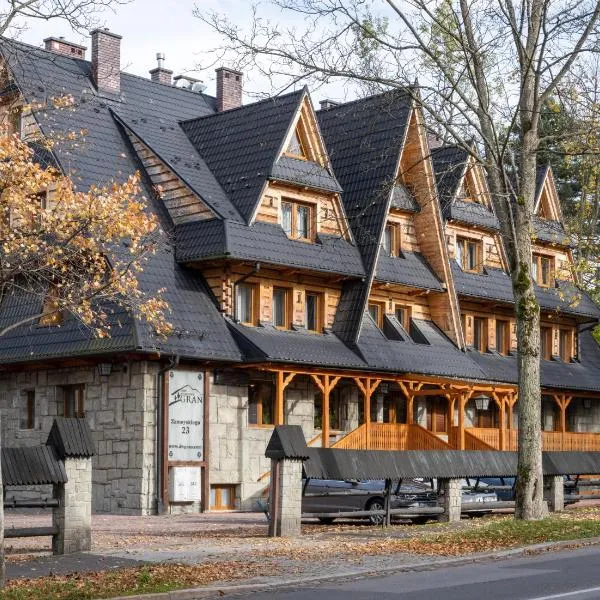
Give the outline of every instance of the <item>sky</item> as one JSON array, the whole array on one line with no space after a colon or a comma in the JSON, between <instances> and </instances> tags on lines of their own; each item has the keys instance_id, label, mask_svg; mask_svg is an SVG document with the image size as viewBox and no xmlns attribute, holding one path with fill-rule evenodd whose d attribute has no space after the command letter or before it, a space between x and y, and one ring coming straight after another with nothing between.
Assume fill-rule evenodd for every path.
<instances>
[{"instance_id":1,"label":"sky","mask_svg":"<svg viewBox=\"0 0 600 600\"><path fill-rule=\"evenodd\" d=\"M223 40L206 25L192 14L194 6L207 11L214 10L231 16L239 23L250 22L250 2L241 0L134 0L127 4L115 7L114 11L106 11L99 17L111 31L123 36L121 47L121 66L124 71L147 77L149 70L156 67L156 54L161 51L166 56L165 67L174 71L174 75L187 74L202 80L207 86L206 93L214 95L215 83L214 63L215 58L209 51L223 44ZM27 23L26 28L18 33L19 40L43 47L43 39L50 36L63 36L68 40L87 46L86 58L90 59L90 39L73 31L66 22L57 20L45 22L32 20ZM254 94L272 92L269 82L255 73L245 73L245 102L252 101ZM314 102L326 97L342 101L348 93L340 83L319 90L313 97ZM284 18L274 7L263 7L264 14L274 20Z\"/></svg>"}]
</instances>

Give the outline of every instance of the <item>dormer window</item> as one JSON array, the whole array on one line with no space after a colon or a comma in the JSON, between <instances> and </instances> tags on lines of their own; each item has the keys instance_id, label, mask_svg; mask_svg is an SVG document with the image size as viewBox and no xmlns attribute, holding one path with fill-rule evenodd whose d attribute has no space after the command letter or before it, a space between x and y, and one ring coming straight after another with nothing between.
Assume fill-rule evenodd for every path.
<instances>
[{"instance_id":1,"label":"dormer window","mask_svg":"<svg viewBox=\"0 0 600 600\"><path fill-rule=\"evenodd\" d=\"M400 229L398 225L394 224L387 224L384 231L382 246L389 256L394 257L400 256Z\"/></svg>"},{"instance_id":2,"label":"dormer window","mask_svg":"<svg viewBox=\"0 0 600 600\"><path fill-rule=\"evenodd\" d=\"M472 239L456 237L456 260L459 265L464 271L473 272L482 272L482 242Z\"/></svg>"},{"instance_id":3,"label":"dormer window","mask_svg":"<svg viewBox=\"0 0 600 600\"><path fill-rule=\"evenodd\" d=\"M289 238L307 241L312 241L314 237L315 226L314 225L314 207L310 205L289 200L283 200L281 203L281 221L282 227Z\"/></svg>"},{"instance_id":4,"label":"dormer window","mask_svg":"<svg viewBox=\"0 0 600 600\"><path fill-rule=\"evenodd\" d=\"M377 326L381 329L383 328L383 319L385 311L385 306L383 303L375 302L370 302L368 305L368 311L371 317Z\"/></svg>"},{"instance_id":5,"label":"dormer window","mask_svg":"<svg viewBox=\"0 0 600 600\"><path fill-rule=\"evenodd\" d=\"M295 158L307 159L307 155L304 142L303 142L301 133L297 127L291 137L287 148L285 153Z\"/></svg>"},{"instance_id":6,"label":"dormer window","mask_svg":"<svg viewBox=\"0 0 600 600\"><path fill-rule=\"evenodd\" d=\"M532 276L534 280L539 286L548 287L552 285L553 273L553 257L534 253L532 256Z\"/></svg>"},{"instance_id":7,"label":"dormer window","mask_svg":"<svg viewBox=\"0 0 600 600\"><path fill-rule=\"evenodd\" d=\"M279 329L289 329L291 324L290 311L291 306L290 291L288 288L273 287L272 304L272 322L273 326Z\"/></svg>"},{"instance_id":8,"label":"dormer window","mask_svg":"<svg viewBox=\"0 0 600 600\"><path fill-rule=\"evenodd\" d=\"M238 321L247 325L255 325L257 320L255 307L256 305L256 285L245 283L240 284L236 285L235 303L235 316Z\"/></svg>"}]
</instances>

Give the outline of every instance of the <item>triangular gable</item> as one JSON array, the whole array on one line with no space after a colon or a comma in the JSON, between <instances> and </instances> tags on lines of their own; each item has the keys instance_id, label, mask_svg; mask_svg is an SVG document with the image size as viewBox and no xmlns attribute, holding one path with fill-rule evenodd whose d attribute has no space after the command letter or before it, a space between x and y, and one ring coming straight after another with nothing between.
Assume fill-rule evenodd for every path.
<instances>
[{"instance_id":1,"label":"triangular gable","mask_svg":"<svg viewBox=\"0 0 600 600\"><path fill-rule=\"evenodd\" d=\"M551 167L544 167L541 174L538 178L537 194L534 212L535 215L543 219L562 223L563 217L557 190L553 174Z\"/></svg>"},{"instance_id":2,"label":"triangular gable","mask_svg":"<svg viewBox=\"0 0 600 600\"><path fill-rule=\"evenodd\" d=\"M456 199L478 203L483 205L493 211L492 205L485 177L483 173L483 167L477 162L473 156L468 156L462 180L456 195Z\"/></svg>"},{"instance_id":3,"label":"triangular gable","mask_svg":"<svg viewBox=\"0 0 600 600\"><path fill-rule=\"evenodd\" d=\"M308 92L306 90L293 121L290 126L283 144L283 149L279 156L289 156L314 162L323 167L330 168L328 156Z\"/></svg>"}]
</instances>

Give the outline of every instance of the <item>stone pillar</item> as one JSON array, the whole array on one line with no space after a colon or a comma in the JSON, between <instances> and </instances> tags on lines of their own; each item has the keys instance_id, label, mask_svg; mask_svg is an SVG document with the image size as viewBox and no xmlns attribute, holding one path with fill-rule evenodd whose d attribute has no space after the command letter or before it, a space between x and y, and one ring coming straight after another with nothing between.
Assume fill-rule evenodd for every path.
<instances>
[{"instance_id":1,"label":"stone pillar","mask_svg":"<svg viewBox=\"0 0 600 600\"><path fill-rule=\"evenodd\" d=\"M285 459L277 460L273 459L272 464L270 507L270 515L271 523L269 532L272 537L292 537L299 536L301 532L302 473L302 460Z\"/></svg>"},{"instance_id":2,"label":"stone pillar","mask_svg":"<svg viewBox=\"0 0 600 600\"><path fill-rule=\"evenodd\" d=\"M440 492L442 493L442 497L444 512L440 517L440 521L447 522L451 522L460 521L461 513L462 488L460 479L440 479Z\"/></svg>"},{"instance_id":3,"label":"stone pillar","mask_svg":"<svg viewBox=\"0 0 600 600\"><path fill-rule=\"evenodd\" d=\"M564 481L562 476L544 476L544 497L547 502L550 512L564 511Z\"/></svg>"},{"instance_id":4,"label":"stone pillar","mask_svg":"<svg viewBox=\"0 0 600 600\"><path fill-rule=\"evenodd\" d=\"M66 457L64 461L65 468L68 479L66 483L55 486L55 495L59 501L59 506L53 510L53 526L57 527L59 531L53 538L53 554L66 554L83 551L89 551L91 547L91 517L92 495L92 462L91 457L79 458Z\"/></svg>"}]
</instances>

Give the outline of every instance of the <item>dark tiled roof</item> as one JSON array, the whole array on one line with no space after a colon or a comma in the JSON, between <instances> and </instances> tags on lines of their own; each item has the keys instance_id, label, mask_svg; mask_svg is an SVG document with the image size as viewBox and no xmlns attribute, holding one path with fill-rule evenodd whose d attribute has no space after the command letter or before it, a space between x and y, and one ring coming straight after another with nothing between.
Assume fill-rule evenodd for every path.
<instances>
[{"instance_id":1,"label":"dark tiled roof","mask_svg":"<svg viewBox=\"0 0 600 600\"><path fill-rule=\"evenodd\" d=\"M249 222L260 197L264 185L282 148L283 142L306 91L303 89L295 92L208 116L183 122L182 126L189 138L235 206L244 219Z\"/></svg>"},{"instance_id":2,"label":"dark tiled roof","mask_svg":"<svg viewBox=\"0 0 600 600\"><path fill-rule=\"evenodd\" d=\"M411 212L420 212L420 206L411 192L403 184L396 184L394 187L392 192L391 207L394 208Z\"/></svg>"},{"instance_id":3,"label":"dark tiled roof","mask_svg":"<svg viewBox=\"0 0 600 600\"><path fill-rule=\"evenodd\" d=\"M90 457L94 456L96 452L89 424L85 418L55 417L47 440L46 445L54 447L60 459Z\"/></svg>"},{"instance_id":4,"label":"dark tiled roof","mask_svg":"<svg viewBox=\"0 0 600 600\"><path fill-rule=\"evenodd\" d=\"M352 277L363 277L364 272L362 263L357 247L340 237L320 235L315 243L308 243L289 239L280 225L256 222L251 227L241 223L214 220L184 223L176 228L177 261L184 262L219 257L225 257L263 262L324 272L342 274Z\"/></svg>"},{"instance_id":5,"label":"dark tiled roof","mask_svg":"<svg viewBox=\"0 0 600 600\"><path fill-rule=\"evenodd\" d=\"M404 251L402 257L391 257L382 249L379 254L375 276L375 280L403 284L411 287L441 291L445 290L442 283L433 272L421 254L417 253Z\"/></svg>"},{"instance_id":6,"label":"dark tiled roof","mask_svg":"<svg viewBox=\"0 0 600 600\"><path fill-rule=\"evenodd\" d=\"M560 222L542 219L533 215L532 222L536 239L540 241L566 246L570 246L572 242L569 236Z\"/></svg>"},{"instance_id":7,"label":"dark tiled roof","mask_svg":"<svg viewBox=\"0 0 600 600\"><path fill-rule=\"evenodd\" d=\"M18 448L2 447L1 452L1 465L3 486L41 485L66 483L68 479L64 464L58 457L54 449L48 446L36 446L32 447L22 447Z\"/></svg>"},{"instance_id":8,"label":"dark tiled roof","mask_svg":"<svg viewBox=\"0 0 600 600\"><path fill-rule=\"evenodd\" d=\"M397 373L414 373L480 380L485 378L483 371L450 341L432 322L413 319L413 324L417 328L420 337L428 342L427 344L416 343L411 340L403 341L389 340L365 313L358 345L358 349L369 367L376 370L389 371Z\"/></svg>"},{"instance_id":9,"label":"dark tiled roof","mask_svg":"<svg viewBox=\"0 0 600 600\"><path fill-rule=\"evenodd\" d=\"M510 276L500 269L486 268L484 273L471 273L463 271L455 261L451 261L451 264L456 290L459 295L500 301L513 304L514 300ZM557 281L555 288L547 288L536 286L536 296L542 310L547 311L556 311L576 316L595 318L600 318L600 309L585 292L580 291L571 283L564 281Z\"/></svg>"},{"instance_id":10,"label":"dark tiled roof","mask_svg":"<svg viewBox=\"0 0 600 600\"><path fill-rule=\"evenodd\" d=\"M407 90L395 90L318 112L318 119L336 176L344 191L342 197L349 222L363 259L367 273L374 273L381 237L390 205L395 181L396 169L405 134L413 100ZM353 287L351 295L353 306L342 297L334 329L349 343L355 343L361 326L363 313L368 297L369 282L365 281L362 289Z\"/></svg>"},{"instance_id":11,"label":"dark tiled roof","mask_svg":"<svg viewBox=\"0 0 600 600\"><path fill-rule=\"evenodd\" d=\"M593 338L590 332L586 331L579 334L580 362L563 363L562 361L541 360L541 372L542 386L547 388L566 389L585 391L597 391L600 380L600 348ZM516 356L502 356L495 353L480 353L476 351L469 351L469 357L476 362L486 375L486 378L492 381L516 384L518 379Z\"/></svg>"},{"instance_id":12,"label":"dark tiled roof","mask_svg":"<svg viewBox=\"0 0 600 600\"><path fill-rule=\"evenodd\" d=\"M495 214L489 208L482 204L475 202L456 199L453 202L448 204L443 211L443 216L450 221L456 221L494 231L498 231L500 227L499 222Z\"/></svg>"},{"instance_id":13,"label":"dark tiled roof","mask_svg":"<svg viewBox=\"0 0 600 600\"><path fill-rule=\"evenodd\" d=\"M442 212L445 212L447 206L451 204L455 198L466 168L467 154L464 150L456 146L443 146L431 150L431 155Z\"/></svg>"},{"instance_id":14,"label":"dark tiled roof","mask_svg":"<svg viewBox=\"0 0 600 600\"><path fill-rule=\"evenodd\" d=\"M138 170L139 164L110 110L116 110L129 118L129 112L141 120L135 125L156 142L165 143L166 159L173 161L185 136L176 136L171 126L179 120L204 115L214 110L214 99L174 87L155 84L146 79L121 73L121 98L112 100L97 95L90 78L90 63L3 39L0 50L10 64L19 88L30 103L43 102L57 96L72 95L74 106L67 109L53 109L51 105L35 114L44 135L51 136L54 132L83 131L86 135L73 146L69 141L56 143L53 152L62 169L69 174L80 189L126 178ZM172 249L166 248L149 259L140 278L140 287L152 293L163 287L171 309L167 317L174 325L176 334L166 341L153 339L143 324L137 323L121 309L116 308L110 314L112 329L110 339L97 339L82 325L70 318L60 327L38 327L36 320L10 332L0 339L0 357L6 362L123 351L176 351L183 356L229 360L240 360L240 353L200 275L177 265ZM39 313L40 299L10 293L3 301L0 316L0 327ZM142 190L154 212L164 220L164 206L155 196L151 187L145 179ZM192 157L181 155L181 164ZM163 228L168 229L170 224L163 221Z\"/></svg>"},{"instance_id":15,"label":"dark tiled roof","mask_svg":"<svg viewBox=\"0 0 600 600\"><path fill-rule=\"evenodd\" d=\"M297 184L315 189L333 192L341 192L342 190L334 176L330 174L328 170L317 163L310 161L287 156L281 156L274 165L270 174L270 179Z\"/></svg>"},{"instance_id":16,"label":"dark tiled roof","mask_svg":"<svg viewBox=\"0 0 600 600\"><path fill-rule=\"evenodd\" d=\"M249 327L236 323L230 322L230 326L249 361L263 361L267 360L276 362L304 364L325 367L350 368L363 368L367 365L353 352L335 335L331 333L323 334L316 334L303 331L281 331L270 326L260 327Z\"/></svg>"}]
</instances>

